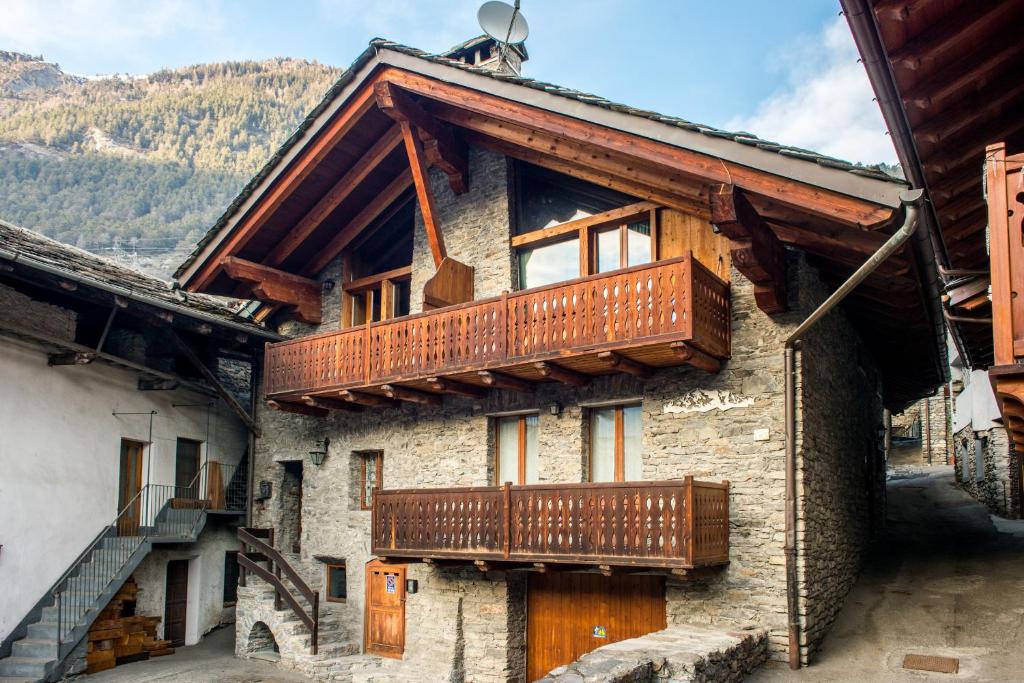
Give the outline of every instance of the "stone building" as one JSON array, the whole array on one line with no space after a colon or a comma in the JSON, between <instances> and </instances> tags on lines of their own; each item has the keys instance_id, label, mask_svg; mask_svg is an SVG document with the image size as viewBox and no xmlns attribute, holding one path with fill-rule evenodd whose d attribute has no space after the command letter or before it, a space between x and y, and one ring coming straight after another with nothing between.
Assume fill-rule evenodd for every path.
<instances>
[{"instance_id":1,"label":"stone building","mask_svg":"<svg viewBox=\"0 0 1024 683\"><path fill-rule=\"evenodd\" d=\"M891 435L893 439L895 453L892 462L904 465L931 465L948 464L952 462L952 404L948 386L944 386L935 396L922 399L891 418Z\"/></svg>"},{"instance_id":2,"label":"stone building","mask_svg":"<svg viewBox=\"0 0 1024 683\"><path fill-rule=\"evenodd\" d=\"M720 131L477 65L458 50L437 56L378 39L372 43L200 243L176 275L189 291L248 293L260 304L255 315L292 339L268 346L262 370L250 529L244 531L236 646L240 655L276 649L282 662L324 679L530 681L602 645L664 629L702 634L707 627L755 634L735 677L766 654L798 666L811 660L856 578L866 545L884 516L883 408L899 410L944 382L945 351L917 252L904 245L838 307L793 337L807 317L901 225L914 229L916 210L901 206L902 183L877 172L741 134Z\"/></svg>"}]
</instances>

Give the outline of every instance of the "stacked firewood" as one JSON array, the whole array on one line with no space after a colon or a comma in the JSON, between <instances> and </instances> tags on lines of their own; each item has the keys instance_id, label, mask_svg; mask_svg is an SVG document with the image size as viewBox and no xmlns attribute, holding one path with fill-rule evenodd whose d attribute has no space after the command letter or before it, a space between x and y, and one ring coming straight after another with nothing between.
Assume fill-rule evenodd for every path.
<instances>
[{"instance_id":1,"label":"stacked firewood","mask_svg":"<svg viewBox=\"0 0 1024 683\"><path fill-rule=\"evenodd\" d=\"M156 633L160 618L134 615L138 587L134 578L130 577L101 613L91 627L88 635L87 660L87 673L94 673L112 668L118 665L174 653L174 648L170 646L170 641L157 639Z\"/></svg>"}]
</instances>

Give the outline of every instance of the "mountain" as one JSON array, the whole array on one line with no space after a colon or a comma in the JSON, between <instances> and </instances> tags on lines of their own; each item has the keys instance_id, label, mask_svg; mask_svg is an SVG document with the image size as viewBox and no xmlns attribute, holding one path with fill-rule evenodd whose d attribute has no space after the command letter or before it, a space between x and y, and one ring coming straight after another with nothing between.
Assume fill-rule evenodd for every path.
<instances>
[{"instance_id":1,"label":"mountain","mask_svg":"<svg viewBox=\"0 0 1024 683\"><path fill-rule=\"evenodd\" d=\"M341 70L313 62L282 58L259 61L227 62L163 70L147 75L85 78L64 73L59 66L40 57L0 50L0 218L106 256L112 256L166 278L247 181L286 138L339 75Z\"/></svg>"}]
</instances>

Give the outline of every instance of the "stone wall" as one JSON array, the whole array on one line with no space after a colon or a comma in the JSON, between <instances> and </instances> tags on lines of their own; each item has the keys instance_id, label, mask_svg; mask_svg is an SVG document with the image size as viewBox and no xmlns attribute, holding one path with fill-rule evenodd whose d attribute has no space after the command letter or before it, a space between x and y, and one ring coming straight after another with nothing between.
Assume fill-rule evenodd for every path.
<instances>
[{"instance_id":1,"label":"stone wall","mask_svg":"<svg viewBox=\"0 0 1024 683\"><path fill-rule=\"evenodd\" d=\"M938 395L923 399L909 406L902 412L892 416L892 433L894 438L912 439L920 441L920 450L914 451L912 459L902 458L900 464L945 464L951 462L952 419L952 406L950 400L942 390Z\"/></svg>"},{"instance_id":2,"label":"stone wall","mask_svg":"<svg viewBox=\"0 0 1024 683\"><path fill-rule=\"evenodd\" d=\"M1019 496L1015 496L1015 476L1017 471L1014 453L1011 449L1005 428L997 427L981 432L974 432L969 425L954 436L954 451L956 458L955 476L958 484L970 495L986 506L991 513L1004 517L1015 518L1020 517Z\"/></svg>"}]
</instances>

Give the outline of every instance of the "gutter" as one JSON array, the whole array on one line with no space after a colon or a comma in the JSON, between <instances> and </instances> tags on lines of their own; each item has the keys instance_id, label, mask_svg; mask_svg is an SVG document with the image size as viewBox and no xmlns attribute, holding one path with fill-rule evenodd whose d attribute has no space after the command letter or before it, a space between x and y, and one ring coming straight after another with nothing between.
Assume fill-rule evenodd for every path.
<instances>
[{"instance_id":1,"label":"gutter","mask_svg":"<svg viewBox=\"0 0 1024 683\"><path fill-rule=\"evenodd\" d=\"M797 448L796 385L797 381L796 354L801 338L818 322L844 299L865 279L914 235L919 224L924 191L918 189L902 192L900 198L906 210L903 225L830 296L787 337L784 344L785 368L785 443L786 447L785 468L785 549L786 567L789 665L791 669L799 669L801 665L800 648L801 624L799 619L796 534L797 520L796 490Z\"/></svg>"},{"instance_id":2,"label":"gutter","mask_svg":"<svg viewBox=\"0 0 1024 683\"><path fill-rule=\"evenodd\" d=\"M900 163L911 186L927 191L927 183L911 130L895 81L869 0L840 0L863 63L894 144ZM912 247L919 264L924 268L921 278L926 291L931 318L936 330L936 340L940 350L939 359L945 356L945 329L941 293L944 286L940 284L937 271L941 269L949 270L951 266L949 257L932 204L928 201L920 218L926 229L916 234ZM950 324L949 329L961 358L971 367L969 349L958 326ZM941 365L939 374L945 382L949 380L948 367Z\"/></svg>"},{"instance_id":3,"label":"gutter","mask_svg":"<svg viewBox=\"0 0 1024 683\"><path fill-rule=\"evenodd\" d=\"M61 278L69 280L144 304L171 311L215 325L258 336L274 341L281 341L285 338L271 331L258 328L253 325L234 321L182 305L175 304L141 293L136 292L132 289L112 284L63 269L18 251L12 251L0 248L0 258L15 263L23 264L29 267Z\"/></svg>"}]
</instances>

